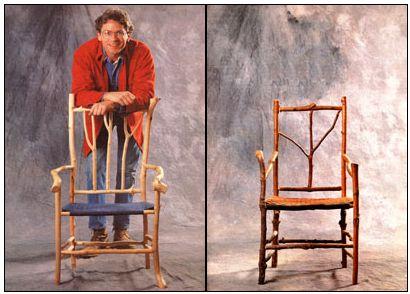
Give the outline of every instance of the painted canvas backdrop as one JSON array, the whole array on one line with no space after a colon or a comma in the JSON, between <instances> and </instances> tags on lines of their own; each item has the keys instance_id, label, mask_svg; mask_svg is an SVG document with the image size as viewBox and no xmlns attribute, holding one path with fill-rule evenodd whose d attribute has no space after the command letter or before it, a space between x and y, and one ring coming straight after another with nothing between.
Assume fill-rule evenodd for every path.
<instances>
[{"instance_id":1,"label":"painted canvas backdrop","mask_svg":"<svg viewBox=\"0 0 410 294\"><path fill-rule=\"evenodd\" d=\"M266 162L270 156L273 144L272 99L279 99L282 105L304 105L313 102L319 105L339 105L341 96L347 96L347 152L353 161L359 163L360 185L361 243L364 247L389 244L406 245L406 106L407 75L406 66L406 6L275 6L208 6L207 59L207 104L208 216L208 242L233 241L257 241L259 237L259 168L254 154L257 149L264 150ZM280 237L339 238L339 211L329 212L306 211L281 214ZM313 185L340 185L340 118L334 130L314 154ZM285 139L280 138L280 185L306 186L307 182L308 161L297 147ZM309 150L309 113L280 113L281 131L295 139L305 150ZM333 123L336 112L314 113L314 139L315 145ZM352 212L348 210L349 229L352 219ZM266 194L273 193L270 182ZM300 195L320 197L318 193Z\"/></svg>"},{"instance_id":2,"label":"painted canvas backdrop","mask_svg":"<svg viewBox=\"0 0 410 294\"><path fill-rule=\"evenodd\" d=\"M54 204L53 195L49 190L51 183L50 169L69 163L67 119L68 96L71 86L71 67L74 50L83 43L95 36L94 21L105 9L114 6L102 5L8 5L5 9L5 144L6 159L5 220L6 260L37 256L52 256L53 250ZM160 242L177 242L185 234L189 243L196 244L200 264L199 273L204 267L204 225L205 195L204 191L205 157L205 6L118 6L127 10L135 26L133 37L143 41L149 46L154 57L156 72L156 95L162 99L156 109L152 125L150 156L149 162L163 166L165 173L164 181L169 187L169 191L162 199L162 206L160 226ZM88 239L87 218L78 218L78 231L81 239ZM142 217L132 217L130 230L136 238L140 232ZM82 123L78 115L76 128L77 134L77 155L81 155ZM80 160L78 187L85 187L84 166ZM63 190L67 191L68 176L63 175ZM67 222L63 222L63 237L67 236L68 230ZM108 218L107 226L110 231L112 219ZM150 174L148 188L151 189L152 176ZM67 192L63 196L68 203ZM203 282L201 273L198 282Z\"/></svg>"},{"instance_id":3,"label":"painted canvas backdrop","mask_svg":"<svg viewBox=\"0 0 410 294\"><path fill-rule=\"evenodd\" d=\"M264 6L257 5L229 6L208 6L207 21L207 200L208 228L207 284L209 290L226 291L238 290L263 291L405 290L407 286L406 222L407 218L406 140L407 78L407 15L406 6L368 6L330 5L294 6L290 5ZM347 96L347 151L352 160L359 164L360 200L359 285L351 285L351 259L345 269L340 268L341 256L340 250L280 250L277 268L267 267L265 285L258 285L258 257L260 226L259 197L259 167L254 154L258 148L265 152L265 162L269 159L273 145L272 100L279 99L282 105L304 105L313 102L319 105L339 105L341 96ZM340 239L340 211L321 211L282 212L278 238L315 239ZM314 154L313 184L318 186L337 185L340 181L340 118L334 129ZM281 137L279 149L279 185L306 186L308 177L308 162L298 147ZM280 131L290 136L305 149L309 151L309 113L280 113ZM335 112L315 113L313 121L313 136L315 145L334 121ZM290 196L321 197L321 193L286 193ZM352 231L352 209L347 214L348 231ZM273 192L271 179L268 184L267 195ZM273 230L268 216L268 237ZM330 192L325 195L333 198L335 193ZM348 180L349 196L351 184Z\"/></svg>"}]
</instances>

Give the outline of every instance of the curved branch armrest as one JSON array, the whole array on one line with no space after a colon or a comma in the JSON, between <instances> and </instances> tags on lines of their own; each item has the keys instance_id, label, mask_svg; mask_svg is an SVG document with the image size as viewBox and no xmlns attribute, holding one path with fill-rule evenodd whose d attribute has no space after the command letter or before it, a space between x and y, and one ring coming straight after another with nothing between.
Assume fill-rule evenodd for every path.
<instances>
[{"instance_id":1,"label":"curved branch armrest","mask_svg":"<svg viewBox=\"0 0 410 294\"><path fill-rule=\"evenodd\" d=\"M164 173L162 167L154 165L148 164L144 164L145 168L148 169L155 170L156 174L155 178L153 182L153 187L154 191L158 191L162 193L166 193L168 188L166 184L162 183L161 181L164 176Z\"/></svg>"},{"instance_id":2,"label":"curved branch armrest","mask_svg":"<svg viewBox=\"0 0 410 294\"><path fill-rule=\"evenodd\" d=\"M266 191L266 177L265 168L263 151L261 150L257 150L255 154L256 158L258 159L260 170L260 178L261 186L259 202L260 207L262 207L264 206L264 202Z\"/></svg>"},{"instance_id":3,"label":"curved branch armrest","mask_svg":"<svg viewBox=\"0 0 410 294\"><path fill-rule=\"evenodd\" d=\"M343 154L342 157L343 159L346 163L346 167L348 172L351 177L353 177L352 166L352 164L354 164L347 155L348 154Z\"/></svg>"},{"instance_id":4,"label":"curved branch armrest","mask_svg":"<svg viewBox=\"0 0 410 294\"><path fill-rule=\"evenodd\" d=\"M264 180L265 180L265 168L264 159L264 155L262 150L257 150L255 153L255 155L259 163L260 171L260 175L261 181Z\"/></svg>"},{"instance_id":5,"label":"curved branch armrest","mask_svg":"<svg viewBox=\"0 0 410 294\"><path fill-rule=\"evenodd\" d=\"M157 104L157 103L162 99L158 97L154 97L150 99L149 104L148 111L152 112L156 106Z\"/></svg>"},{"instance_id":6,"label":"curved branch armrest","mask_svg":"<svg viewBox=\"0 0 410 294\"><path fill-rule=\"evenodd\" d=\"M70 165L67 165L51 170L51 173L50 171L53 181L53 183L51 188L51 192L57 192L61 190L61 179L59 175L60 172L66 170L73 170L74 167Z\"/></svg>"},{"instance_id":7,"label":"curved branch armrest","mask_svg":"<svg viewBox=\"0 0 410 294\"><path fill-rule=\"evenodd\" d=\"M263 175L263 179L266 179L271 171L272 171L273 165L277 159L278 155L278 152L276 151L273 152L268 162L269 164L267 169L265 171L264 158L263 151L259 150L257 150L255 154L259 162L260 166L261 178Z\"/></svg>"},{"instance_id":8,"label":"curved branch armrest","mask_svg":"<svg viewBox=\"0 0 410 294\"><path fill-rule=\"evenodd\" d=\"M265 178L267 178L269 174L272 170L274 162L277 160L278 155L278 151L274 151L272 154L272 155L268 162L269 162L268 168L265 175Z\"/></svg>"}]
</instances>

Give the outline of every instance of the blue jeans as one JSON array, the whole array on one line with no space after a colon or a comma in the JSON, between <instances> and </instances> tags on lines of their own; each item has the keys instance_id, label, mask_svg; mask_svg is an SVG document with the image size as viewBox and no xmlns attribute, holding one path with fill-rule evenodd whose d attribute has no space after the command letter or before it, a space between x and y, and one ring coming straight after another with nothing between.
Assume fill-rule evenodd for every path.
<instances>
[{"instance_id":1,"label":"blue jeans","mask_svg":"<svg viewBox=\"0 0 410 294\"><path fill-rule=\"evenodd\" d=\"M107 140L108 136L107 131L103 125L97 140L97 189L105 189L106 173ZM138 162L141 152L138 146L133 138L130 138L127 146L125 176L125 190L133 186L135 178ZM122 155L125 138L123 127L123 119L118 115L114 113L113 125L117 128L117 138L118 140L116 186L116 190L121 188L121 171ZM106 216L89 216L89 229L101 229L106 227ZM129 215L119 215L113 217L113 225L114 229L127 229L129 225ZM86 169L87 189L91 190L93 188L92 181L92 152L86 157ZM88 204L105 204L105 194L95 194L93 195L88 195ZM132 202L132 194L115 194L115 203L127 203Z\"/></svg>"}]
</instances>

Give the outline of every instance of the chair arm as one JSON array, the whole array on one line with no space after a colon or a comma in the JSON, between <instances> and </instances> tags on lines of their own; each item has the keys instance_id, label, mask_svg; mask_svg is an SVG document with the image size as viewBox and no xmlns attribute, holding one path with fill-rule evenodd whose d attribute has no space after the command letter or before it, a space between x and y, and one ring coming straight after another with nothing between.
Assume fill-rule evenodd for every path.
<instances>
[{"instance_id":1,"label":"chair arm","mask_svg":"<svg viewBox=\"0 0 410 294\"><path fill-rule=\"evenodd\" d=\"M343 153L345 154L342 154L342 159L343 157L344 162L346 162L346 167L348 172L351 177L353 177L352 166L354 163L350 159L347 154Z\"/></svg>"},{"instance_id":2,"label":"chair arm","mask_svg":"<svg viewBox=\"0 0 410 294\"><path fill-rule=\"evenodd\" d=\"M264 199L265 201L266 187L266 179L268 175L272 169L273 165L277 159L278 155L278 152L276 151L273 152L271 157L268 162L269 162L269 165L267 171L265 168L264 158L263 151L261 150L257 150L255 154L255 155L258 160L260 168L260 176L261 186L259 204L259 205L262 210L265 206Z\"/></svg>"},{"instance_id":3,"label":"chair arm","mask_svg":"<svg viewBox=\"0 0 410 294\"><path fill-rule=\"evenodd\" d=\"M255 153L255 155L258 161L260 169L260 177L261 181L265 181L265 170L264 155L262 150L257 150Z\"/></svg>"},{"instance_id":4,"label":"chair arm","mask_svg":"<svg viewBox=\"0 0 410 294\"><path fill-rule=\"evenodd\" d=\"M263 150L257 150L255 154L256 158L257 157L260 167L261 177L263 176L264 179L266 180L266 179L271 171L272 171L273 165L277 159L278 155L278 152L276 151L273 152L268 162L269 164L267 169L265 169L264 160Z\"/></svg>"},{"instance_id":5,"label":"chair arm","mask_svg":"<svg viewBox=\"0 0 410 294\"><path fill-rule=\"evenodd\" d=\"M347 155L348 154L342 154L343 159L346 163L346 167L348 172L352 179L352 184L354 209L358 211L359 199L359 178L358 171L359 165L355 163L353 163ZM359 216L355 216L355 218L357 217Z\"/></svg>"},{"instance_id":6,"label":"chair arm","mask_svg":"<svg viewBox=\"0 0 410 294\"><path fill-rule=\"evenodd\" d=\"M59 175L60 172L66 170L73 170L74 167L70 165L65 165L52 170L50 171L53 181L53 183L51 188L51 192L57 192L61 190L61 179Z\"/></svg>"},{"instance_id":7,"label":"chair arm","mask_svg":"<svg viewBox=\"0 0 410 294\"><path fill-rule=\"evenodd\" d=\"M273 165L277 159L278 155L278 151L274 151L271 156L271 157L268 162L269 163L268 168L265 175L265 177L266 179L271 171L272 171Z\"/></svg>"},{"instance_id":8,"label":"chair arm","mask_svg":"<svg viewBox=\"0 0 410 294\"><path fill-rule=\"evenodd\" d=\"M166 193L168 188L167 185L161 182L162 178L164 177L164 173L162 167L154 165L148 164L144 164L145 168L148 169L155 170L156 174L155 178L153 182L153 189L162 193Z\"/></svg>"}]
</instances>

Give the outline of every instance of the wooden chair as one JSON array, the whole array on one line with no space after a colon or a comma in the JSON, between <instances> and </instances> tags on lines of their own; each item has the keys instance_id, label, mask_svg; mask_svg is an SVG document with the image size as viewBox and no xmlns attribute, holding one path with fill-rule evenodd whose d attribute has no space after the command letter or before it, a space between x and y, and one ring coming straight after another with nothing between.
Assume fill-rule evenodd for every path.
<instances>
[{"instance_id":1,"label":"wooden chair","mask_svg":"<svg viewBox=\"0 0 410 294\"><path fill-rule=\"evenodd\" d=\"M358 165L351 162L346 153L346 130L347 120L346 97L342 97L342 106L318 106L313 103L306 106L290 107L279 107L279 100L274 100L273 114L274 122L274 148L269 160L267 168L265 168L263 152L259 150L255 152L259 163L261 188L259 204L261 215L261 230L259 260L259 284L263 284L265 280L265 272L268 260L272 259L272 267L277 267L278 250L289 249L339 248L342 252L342 267L347 268L347 256L353 259L353 269L352 280L354 285L358 283L358 251L359 229L359 196ZM340 240L323 240L279 239L279 218L281 210L289 211L312 210L316 209L325 210L340 209L341 213L340 225L341 235ZM341 164L341 186L316 187L312 186L313 164L313 155L322 142L333 129L338 119L340 112L342 113L342 136L340 160ZM308 159L309 167L308 182L306 187L291 187L279 186L278 180L279 142L280 135L297 145ZM303 148L292 139L280 131L279 124L279 112L308 111L310 123L310 153L305 152ZM333 124L317 144L313 146L313 115L315 111L337 111ZM341 191L340 197L334 198L288 198L280 194L281 191L298 191L309 192L332 191ZM267 240L266 215L268 210L273 210L273 235ZM348 208L353 208L353 236L346 229L346 212ZM266 181L271 170L273 174L273 194L265 199ZM353 196L348 197L346 194L346 171L351 176ZM353 248L353 253L349 252L346 248ZM266 256L267 250L272 251ZM352 242L347 244L347 239Z\"/></svg>"},{"instance_id":2,"label":"wooden chair","mask_svg":"<svg viewBox=\"0 0 410 294\"><path fill-rule=\"evenodd\" d=\"M91 116L92 124L92 141L88 138L85 121L85 113L90 110L82 107L74 108L74 94L69 94L69 112L68 125L69 135L70 165L62 166L51 171L53 182L51 190L54 194L55 202L55 282L58 286L60 282L61 256L71 256L72 271L76 270L76 260L80 255L101 254L145 254L145 268L150 269L150 255L153 256L155 274L158 287L165 288L166 284L161 274L159 259L158 238L160 203L161 193L166 193L168 187L160 181L164 175L161 167L153 165L147 163L149 147L151 122L154 109L160 98L151 98L149 108L143 114L145 123L144 128L144 137L142 159L140 174L140 188L133 187L125 189L125 158L128 141L137 127L129 133L125 117L124 126L125 140L123 152L121 173L122 184L121 189L110 189L110 159L111 135L113 128L113 118L112 113L104 116L104 124L108 132L106 167L106 183L105 190L97 190L96 177L97 170L95 125L94 116ZM143 240L139 241L95 242L77 240L75 236L75 216L101 215L143 215ZM93 162L92 166L93 190L80 190L76 188L77 174L77 165L75 145L75 113L82 113L84 129L86 136L86 140L92 151ZM89 205L85 203L76 203L76 197L81 195L98 194L113 194L116 193L129 193L133 195L140 194L140 201L129 203L114 203L98 205ZM58 174L62 171L70 171L69 196L69 203L62 208L61 189L62 180ZM154 203L146 202L146 182L147 170L154 170L157 174L153 181ZM61 245L61 217L69 217L70 236L65 243ZM153 235L148 234L148 215L153 215ZM128 245L136 248L119 248Z\"/></svg>"}]
</instances>

